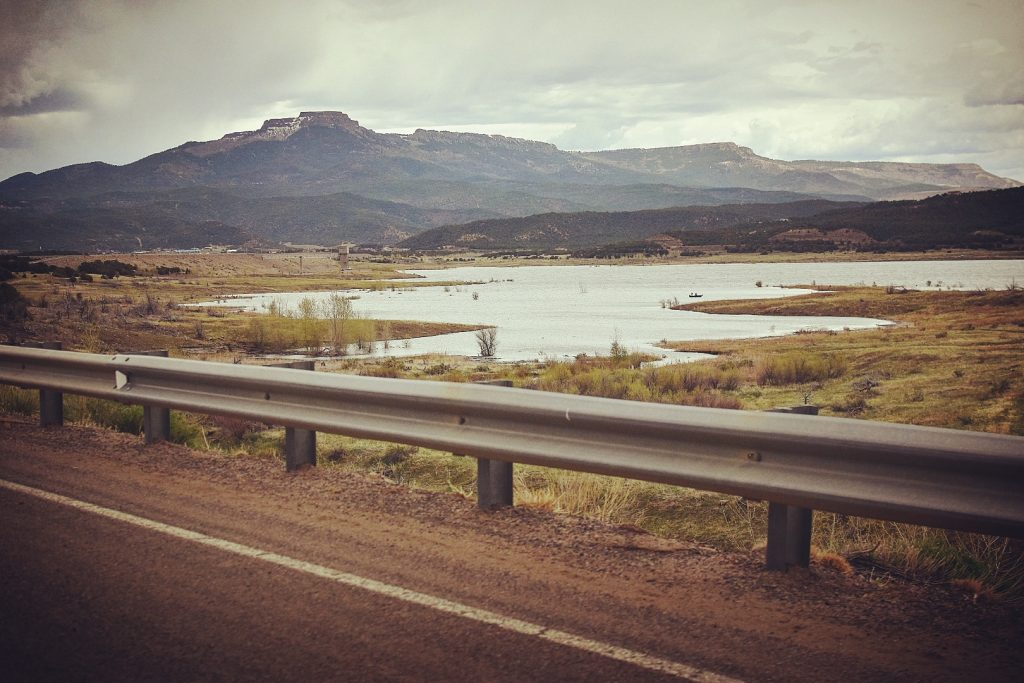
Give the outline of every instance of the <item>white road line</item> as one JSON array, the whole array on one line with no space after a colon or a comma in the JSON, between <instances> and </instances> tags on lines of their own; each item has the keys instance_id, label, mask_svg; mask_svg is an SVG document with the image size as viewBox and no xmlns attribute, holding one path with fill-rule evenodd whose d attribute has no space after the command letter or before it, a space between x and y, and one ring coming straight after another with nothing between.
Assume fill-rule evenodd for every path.
<instances>
[{"instance_id":1,"label":"white road line","mask_svg":"<svg viewBox=\"0 0 1024 683\"><path fill-rule=\"evenodd\" d=\"M653 671L673 675L687 680L705 683L740 683L739 680L710 671L579 636L419 592L326 567L151 520L35 488L0 479L0 487L51 502L88 512L177 538L213 547L223 551L264 561L342 584L437 610L518 633L533 636L565 646L593 653Z\"/></svg>"}]
</instances>

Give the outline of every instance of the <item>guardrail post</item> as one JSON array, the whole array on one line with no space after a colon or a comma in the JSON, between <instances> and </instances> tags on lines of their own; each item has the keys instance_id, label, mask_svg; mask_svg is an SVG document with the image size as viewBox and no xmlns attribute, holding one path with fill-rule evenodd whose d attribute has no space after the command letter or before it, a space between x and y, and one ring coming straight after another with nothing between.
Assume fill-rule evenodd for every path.
<instances>
[{"instance_id":1,"label":"guardrail post","mask_svg":"<svg viewBox=\"0 0 1024 683\"><path fill-rule=\"evenodd\" d=\"M481 509L492 510L502 507L509 507L513 505L513 463L483 458L477 458L477 481L478 505Z\"/></svg>"},{"instance_id":2,"label":"guardrail post","mask_svg":"<svg viewBox=\"0 0 1024 683\"><path fill-rule=\"evenodd\" d=\"M287 471L295 471L305 466L313 466L317 465L316 446L316 431L291 427L286 427L284 448ZM267 366L315 371L315 361L308 360L272 364Z\"/></svg>"},{"instance_id":3,"label":"guardrail post","mask_svg":"<svg viewBox=\"0 0 1024 683\"><path fill-rule=\"evenodd\" d=\"M813 520L813 509L779 503L769 502L768 515L768 533L766 553L766 568L770 570L784 571L790 566L809 567ZM791 407L775 409L769 412L779 412L809 415L817 415L819 408L813 405L800 405Z\"/></svg>"},{"instance_id":4,"label":"guardrail post","mask_svg":"<svg viewBox=\"0 0 1024 683\"><path fill-rule=\"evenodd\" d=\"M143 405L143 428L145 443L149 444L161 441L169 441L171 429L170 422L170 410L164 407L147 405ZM155 357L169 357L169 352L165 349L131 352L131 355L139 355Z\"/></svg>"},{"instance_id":5,"label":"guardrail post","mask_svg":"<svg viewBox=\"0 0 1024 683\"><path fill-rule=\"evenodd\" d=\"M484 458L477 458L477 483L478 505L480 509L493 510L502 507L513 507L513 475L514 467L512 462L501 461ZM513 386L512 380L490 380L477 383L498 386L509 387Z\"/></svg>"},{"instance_id":6,"label":"guardrail post","mask_svg":"<svg viewBox=\"0 0 1024 683\"><path fill-rule=\"evenodd\" d=\"M766 553L766 567L770 570L785 570L790 566L809 567L813 515L813 510L801 507L769 502L768 517L768 539Z\"/></svg>"},{"instance_id":7,"label":"guardrail post","mask_svg":"<svg viewBox=\"0 0 1024 683\"><path fill-rule=\"evenodd\" d=\"M64 421L63 406L63 392L47 389L40 389L39 394L40 426L62 426ZM47 341L43 342L25 344L30 347L54 350L62 350L62 341Z\"/></svg>"}]
</instances>

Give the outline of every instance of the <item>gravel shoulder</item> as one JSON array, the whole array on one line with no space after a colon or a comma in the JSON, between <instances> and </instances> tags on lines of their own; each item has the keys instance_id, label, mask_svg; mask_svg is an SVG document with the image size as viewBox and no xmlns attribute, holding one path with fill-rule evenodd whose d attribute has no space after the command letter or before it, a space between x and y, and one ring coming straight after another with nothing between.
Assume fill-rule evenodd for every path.
<instances>
[{"instance_id":1,"label":"gravel shoulder","mask_svg":"<svg viewBox=\"0 0 1024 683\"><path fill-rule=\"evenodd\" d=\"M0 478L412 589L747 680L811 681L825 678L895 680L1016 680L1024 661L1018 642L1024 623L1020 609L996 602L980 602L952 589L890 581L884 583L816 568L779 573L765 572L757 555L725 553L697 545L664 541L631 529L523 507L486 513L462 496L412 491L382 479L320 467L288 475L280 461L194 451L170 443L147 446L137 437L84 427L43 428L12 418L0 420ZM448 627L449 617L434 616L438 623L421 626L438 658L432 670L456 674L460 664L444 655L461 651L462 636ZM542 649L532 661L510 660L512 679L563 680L570 660ZM617 665L597 663L598 672L609 678L634 676ZM320 607L342 597L307 586ZM398 665L381 677L417 680L415 673ZM0 609L2 633L17 632L8 611ZM193 569L199 577L221 572L216 561ZM0 607L12 601L10 584L0 588ZM0 495L0 508L17 504L15 493ZM484 668L462 668L461 677L486 674ZM316 624L317 632L330 633L331 624ZM249 645L275 636L262 632Z\"/></svg>"}]
</instances>

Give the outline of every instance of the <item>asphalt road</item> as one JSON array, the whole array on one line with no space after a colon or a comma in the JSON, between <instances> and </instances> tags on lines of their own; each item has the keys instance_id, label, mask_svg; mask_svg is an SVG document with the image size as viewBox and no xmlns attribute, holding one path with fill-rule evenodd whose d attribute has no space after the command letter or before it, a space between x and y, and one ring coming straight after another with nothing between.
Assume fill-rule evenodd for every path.
<instances>
[{"instance_id":1,"label":"asphalt road","mask_svg":"<svg viewBox=\"0 0 1024 683\"><path fill-rule=\"evenodd\" d=\"M823 571L764 573L755 555L730 555L553 513L523 509L484 513L463 497L413 492L385 481L323 468L288 476L279 462L196 453L167 444L145 447L134 437L78 428L44 429L9 421L0 426L0 654L4 681L293 680L523 681L624 680L1014 680L1022 668L1020 611L1004 605L978 604L945 589L877 582Z\"/></svg>"}]
</instances>

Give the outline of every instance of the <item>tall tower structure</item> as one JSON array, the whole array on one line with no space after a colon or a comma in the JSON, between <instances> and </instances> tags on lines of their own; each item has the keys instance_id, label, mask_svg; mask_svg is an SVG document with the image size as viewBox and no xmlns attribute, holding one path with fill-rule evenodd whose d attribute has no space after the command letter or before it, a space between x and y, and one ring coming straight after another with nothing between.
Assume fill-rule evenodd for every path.
<instances>
[{"instance_id":1,"label":"tall tower structure","mask_svg":"<svg viewBox=\"0 0 1024 683\"><path fill-rule=\"evenodd\" d=\"M344 272L351 270L349 263L349 259L351 243L344 243L337 245L336 249L338 254L337 258L339 262L340 270Z\"/></svg>"}]
</instances>

